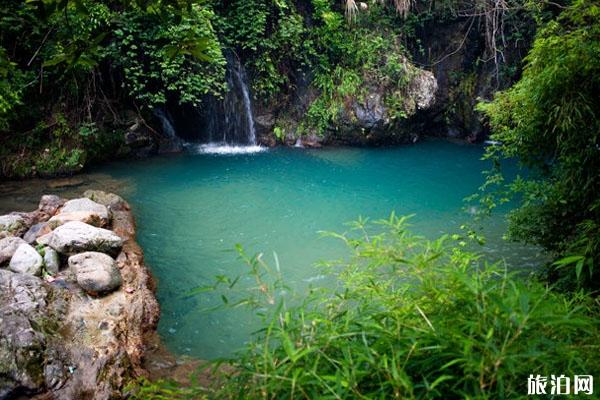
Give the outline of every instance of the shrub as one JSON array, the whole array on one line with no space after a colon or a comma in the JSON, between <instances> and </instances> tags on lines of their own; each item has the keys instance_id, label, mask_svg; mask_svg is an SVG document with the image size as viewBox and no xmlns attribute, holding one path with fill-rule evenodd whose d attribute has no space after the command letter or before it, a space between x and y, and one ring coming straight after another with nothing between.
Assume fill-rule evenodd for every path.
<instances>
[{"instance_id":1,"label":"shrub","mask_svg":"<svg viewBox=\"0 0 600 400\"><path fill-rule=\"evenodd\" d=\"M343 240L353 254L347 262L329 263L323 266L336 280L330 289L312 289L308 295L293 298L282 291L284 281L272 274L260 255L249 257L240 252L257 284L249 295L227 299L227 305L249 304L261 311L266 323L246 350L230 361L233 372L220 382L225 384L214 393L216 398L354 399L359 398L512 398L521 398L527 395L527 379L530 374L596 374L600 371L597 316L589 298L584 293L569 298L553 291L536 281L517 276L500 265L489 265L478 255L465 251L463 246L452 246L448 236L432 241L408 233L405 219L392 216L388 219L371 224L361 221L354 223L348 234L328 234ZM225 288L236 287L243 279L220 279Z\"/></svg>"}]
</instances>

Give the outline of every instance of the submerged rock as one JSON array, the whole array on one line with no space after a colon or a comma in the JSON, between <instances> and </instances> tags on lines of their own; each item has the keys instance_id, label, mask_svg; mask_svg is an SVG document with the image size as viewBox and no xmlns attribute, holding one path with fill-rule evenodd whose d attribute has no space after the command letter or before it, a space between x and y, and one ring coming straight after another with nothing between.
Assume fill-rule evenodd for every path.
<instances>
[{"instance_id":1,"label":"submerged rock","mask_svg":"<svg viewBox=\"0 0 600 400\"><path fill-rule=\"evenodd\" d=\"M120 286L122 281L120 272L114 259L105 254L97 252L85 252L70 257L67 262L74 273L78 284L90 295L95 295L107 293L116 289Z\"/></svg>"},{"instance_id":2,"label":"submerged rock","mask_svg":"<svg viewBox=\"0 0 600 400\"><path fill-rule=\"evenodd\" d=\"M50 233L38 238L37 242L51 247L60 253L70 255L86 251L96 251L116 255L123 246L123 242L121 238L110 230L99 228L77 221L73 221L60 226Z\"/></svg>"},{"instance_id":3,"label":"submerged rock","mask_svg":"<svg viewBox=\"0 0 600 400\"><path fill-rule=\"evenodd\" d=\"M10 236L0 240L0 266L3 264L8 262L12 258L18 247L22 244L26 244L26 241L18 237Z\"/></svg>"},{"instance_id":4,"label":"submerged rock","mask_svg":"<svg viewBox=\"0 0 600 400\"><path fill-rule=\"evenodd\" d=\"M33 247L26 243L21 243L10 260L9 269L14 272L33 275L37 276L41 275L43 263L42 257Z\"/></svg>"}]
</instances>

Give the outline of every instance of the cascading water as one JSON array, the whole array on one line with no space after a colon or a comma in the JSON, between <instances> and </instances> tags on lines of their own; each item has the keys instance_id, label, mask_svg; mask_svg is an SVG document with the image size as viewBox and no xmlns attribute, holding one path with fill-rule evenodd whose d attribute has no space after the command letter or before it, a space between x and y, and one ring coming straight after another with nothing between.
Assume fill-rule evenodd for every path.
<instances>
[{"instance_id":1,"label":"cascading water","mask_svg":"<svg viewBox=\"0 0 600 400\"><path fill-rule=\"evenodd\" d=\"M161 123L162 129L165 134L171 139L178 139L170 117L167 114L164 109L160 107L156 107L153 111L154 115L158 118Z\"/></svg>"},{"instance_id":2,"label":"cascading water","mask_svg":"<svg viewBox=\"0 0 600 400\"><path fill-rule=\"evenodd\" d=\"M245 72L238 58L232 53L227 53L227 70L226 75L227 91L222 100L210 99L207 103L206 117L208 121L207 128L207 143L195 147L198 151L209 153L249 153L265 150L256 144L256 133L252 109L252 105Z\"/></svg>"},{"instance_id":3,"label":"cascading water","mask_svg":"<svg viewBox=\"0 0 600 400\"><path fill-rule=\"evenodd\" d=\"M171 116L169 114L163 107L157 107L153 109L153 113L160 122L161 124L163 133L167 136L169 140L165 143L160 143L160 152L169 152L180 151L182 147L182 143L181 139L177 136L176 131L173 125Z\"/></svg>"}]
</instances>

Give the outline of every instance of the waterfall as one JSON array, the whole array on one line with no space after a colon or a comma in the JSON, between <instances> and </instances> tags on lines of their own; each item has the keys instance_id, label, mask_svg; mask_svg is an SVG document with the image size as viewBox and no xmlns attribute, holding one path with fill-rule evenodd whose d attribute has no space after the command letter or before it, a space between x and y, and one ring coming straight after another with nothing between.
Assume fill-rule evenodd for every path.
<instances>
[{"instance_id":1,"label":"waterfall","mask_svg":"<svg viewBox=\"0 0 600 400\"><path fill-rule=\"evenodd\" d=\"M206 102L207 135L208 142L196 147L200 152L221 153L247 153L265 150L256 143L256 133L253 115L251 97L249 92L245 70L236 55L231 52L226 53L227 65L226 78L227 90L222 99L211 99Z\"/></svg>"},{"instance_id":2,"label":"waterfall","mask_svg":"<svg viewBox=\"0 0 600 400\"><path fill-rule=\"evenodd\" d=\"M177 138L173 125L170 118L162 107L156 107L153 111L154 115L158 118L161 123L162 129L164 133L166 133L169 138Z\"/></svg>"}]
</instances>

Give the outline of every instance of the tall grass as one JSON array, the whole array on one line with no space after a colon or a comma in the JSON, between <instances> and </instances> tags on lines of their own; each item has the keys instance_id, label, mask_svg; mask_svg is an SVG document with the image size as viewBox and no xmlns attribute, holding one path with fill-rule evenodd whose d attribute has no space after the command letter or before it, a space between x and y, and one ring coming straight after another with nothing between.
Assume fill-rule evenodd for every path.
<instances>
[{"instance_id":1,"label":"tall grass","mask_svg":"<svg viewBox=\"0 0 600 400\"><path fill-rule=\"evenodd\" d=\"M230 303L268 306L264 327L243 353L228 362L233 372L223 378L223 385L208 392L210 398L243 399L442 399L463 398L494 399L527 397L527 377L531 374L600 375L600 348L597 306L584 294L568 297L554 292L539 282L527 280L508 272L500 265L489 265L477 255L465 251L446 237L431 241L409 234L404 218L391 218L371 224L359 220L348 234L331 234L347 243L351 256L349 260L325 266L338 282L333 288L315 290L292 302L279 289L283 283L277 277L273 280L260 256L244 257L256 282L253 295Z\"/></svg>"}]
</instances>

